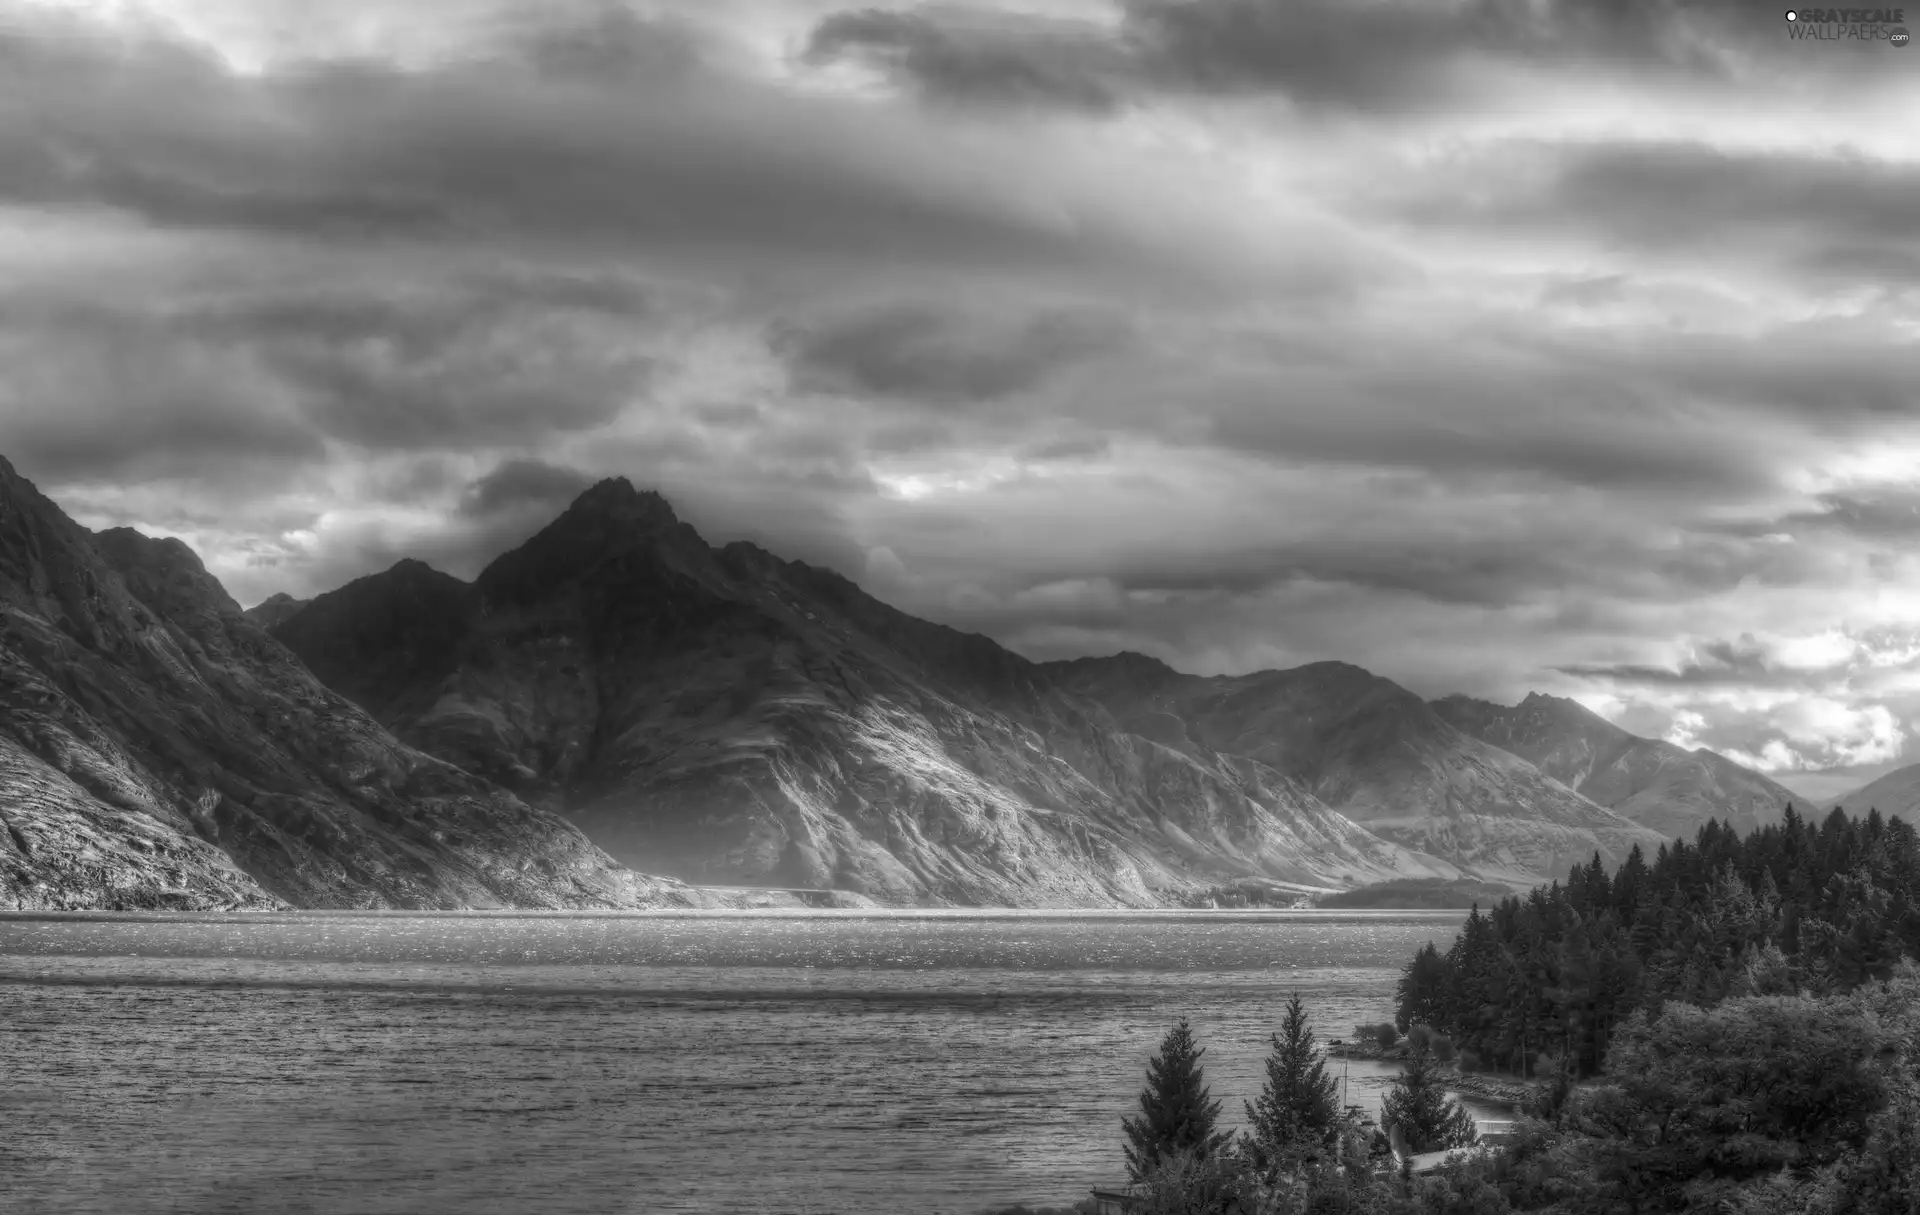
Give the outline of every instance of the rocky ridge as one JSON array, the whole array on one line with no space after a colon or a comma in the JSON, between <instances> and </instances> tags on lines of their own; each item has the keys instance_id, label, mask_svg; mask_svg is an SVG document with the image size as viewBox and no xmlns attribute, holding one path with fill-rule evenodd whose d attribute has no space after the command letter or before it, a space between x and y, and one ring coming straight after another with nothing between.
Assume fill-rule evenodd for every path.
<instances>
[{"instance_id":1,"label":"rocky ridge","mask_svg":"<svg viewBox=\"0 0 1920 1215\"><path fill-rule=\"evenodd\" d=\"M1794 795L1782 786L1706 748L1688 750L1671 743L1636 736L1569 699L1533 693L1512 708L1458 695L1431 702L1435 712L1464 732L1516 755L1592 800L1668 838L1683 837L1689 840L1710 817L1744 834L1778 820Z\"/></svg>"},{"instance_id":2,"label":"rocky ridge","mask_svg":"<svg viewBox=\"0 0 1920 1215\"><path fill-rule=\"evenodd\" d=\"M1049 663L1048 674L1062 685L1102 703L1128 728L1177 749L1207 749L1239 755L1269 766L1362 827L1405 848L1437 856L1476 876L1524 886L1559 874L1596 853L1616 865L1636 843L1652 851L1661 835L1589 800L1519 757L1459 730L1408 689L1347 663L1329 662L1241 676L1202 677L1183 674L1139 654Z\"/></svg>"},{"instance_id":3,"label":"rocky ridge","mask_svg":"<svg viewBox=\"0 0 1920 1215\"><path fill-rule=\"evenodd\" d=\"M402 744L354 704L321 684L292 653L250 622L184 544L123 529L89 534L0 459L0 882L0 908L411 907L630 907L674 893L617 866L571 825L444 761Z\"/></svg>"},{"instance_id":4,"label":"rocky ridge","mask_svg":"<svg viewBox=\"0 0 1920 1215\"><path fill-rule=\"evenodd\" d=\"M713 549L660 498L613 479L589 489L553 524L464 584L409 562L322 596L275 628L275 635L406 741L568 817L617 858L694 882L846 889L887 902L1055 905L1154 905L1178 891L1253 876L1320 891L1396 875L1453 875L1453 866L1388 843L1334 812L1291 777L1259 758L1166 741L1122 728L1100 705L1059 686L1043 669L986 639L916 619L879 602L842 577L740 543Z\"/></svg>"}]
</instances>

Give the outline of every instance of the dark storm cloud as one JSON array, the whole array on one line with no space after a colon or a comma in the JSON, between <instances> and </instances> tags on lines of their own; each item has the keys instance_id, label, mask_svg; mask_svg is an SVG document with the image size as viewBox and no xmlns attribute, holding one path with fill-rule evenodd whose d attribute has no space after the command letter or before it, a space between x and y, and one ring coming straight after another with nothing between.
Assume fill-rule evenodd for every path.
<instances>
[{"instance_id":1,"label":"dark storm cloud","mask_svg":"<svg viewBox=\"0 0 1920 1215\"><path fill-rule=\"evenodd\" d=\"M556 514L596 480L591 474L533 459L514 459L506 461L474 482L463 496L459 511L470 518L536 506Z\"/></svg>"},{"instance_id":2,"label":"dark storm cloud","mask_svg":"<svg viewBox=\"0 0 1920 1215\"><path fill-rule=\"evenodd\" d=\"M1361 351L1322 346L1310 357L1236 373L1236 380L1210 385L1193 408L1209 421L1211 441L1230 450L1267 452L1280 457L1423 469L1439 474L1513 474L1609 489L1751 490L1767 485L1774 475L1764 454L1728 439L1718 420L1690 415L1679 392L1654 377L1619 373L1620 362L1582 361L1480 335L1452 347L1403 343L1394 360L1384 365Z\"/></svg>"},{"instance_id":3,"label":"dark storm cloud","mask_svg":"<svg viewBox=\"0 0 1920 1215\"><path fill-rule=\"evenodd\" d=\"M1787 536L1827 541L1840 538L1904 545L1920 538L1920 495L1908 490L1879 490L1850 493L1831 493L1816 495L1817 509L1792 511L1775 516L1716 524L1710 529L1729 536L1752 539L1769 536Z\"/></svg>"},{"instance_id":4,"label":"dark storm cloud","mask_svg":"<svg viewBox=\"0 0 1920 1215\"><path fill-rule=\"evenodd\" d=\"M1800 671L1780 672L1768 664L1766 650L1750 637L1737 641L1713 641L1700 647L1695 661L1671 669L1635 664L1603 665L1572 665L1555 668L1563 673L1585 678L1601 678L1625 683L1680 686L1742 686L1805 682L1805 673Z\"/></svg>"},{"instance_id":5,"label":"dark storm cloud","mask_svg":"<svg viewBox=\"0 0 1920 1215\"><path fill-rule=\"evenodd\" d=\"M835 14L822 22L811 35L806 57L817 64L853 56L881 67L935 99L1002 104L1044 104L1101 114L1118 109L1127 65L1123 48L1096 27L1011 13L982 15L951 8L913 11L866 9Z\"/></svg>"},{"instance_id":6,"label":"dark storm cloud","mask_svg":"<svg viewBox=\"0 0 1920 1215\"><path fill-rule=\"evenodd\" d=\"M1791 661L1779 645L1750 635L1695 644L1690 660L1669 668L1636 664L1573 666L1558 668L1567 674L1647 686L1714 688L1824 689L1872 678L1875 672L1920 668L1920 658L1914 657L1915 633L1910 629L1878 628L1850 634L1847 643L1821 661ZM1876 656L1876 663L1863 666L1862 655Z\"/></svg>"},{"instance_id":7,"label":"dark storm cloud","mask_svg":"<svg viewBox=\"0 0 1920 1215\"><path fill-rule=\"evenodd\" d=\"M1920 166L1853 153L1788 150L1743 151L1682 139L1626 142L1506 140L1472 146L1415 174L1381 179L1366 206L1433 232L1481 233L1504 242L1521 234L1574 236L1660 262L1734 258L1737 269L1767 268L1810 283L1830 280L1910 284L1920 263Z\"/></svg>"},{"instance_id":8,"label":"dark storm cloud","mask_svg":"<svg viewBox=\"0 0 1920 1215\"><path fill-rule=\"evenodd\" d=\"M1794 514L1781 519L1779 525L1782 530L1796 530L1803 527L1836 530L1871 539L1896 541L1905 544L1920 539L1920 492L1909 491L1904 493L1890 492L1869 496L1838 494L1822 495L1823 512Z\"/></svg>"},{"instance_id":9,"label":"dark storm cloud","mask_svg":"<svg viewBox=\"0 0 1920 1215\"><path fill-rule=\"evenodd\" d=\"M1062 368L1123 346L1131 332L1117 317L1088 311L1052 311L1021 321L917 302L874 308L804 326L786 326L775 335L774 346L791 360L797 387L804 391L862 393L948 403L994 400L1032 389Z\"/></svg>"},{"instance_id":10,"label":"dark storm cloud","mask_svg":"<svg viewBox=\"0 0 1920 1215\"><path fill-rule=\"evenodd\" d=\"M885 264L955 262L977 267L1103 267L1140 256L1137 237L1089 191L1069 224L987 180L941 156L924 131L874 108L831 98L799 98L702 62L681 27L622 20L613 47L557 18L542 36L503 41L484 54L414 71L372 62L321 62L255 77L238 77L212 58L150 36L106 38L78 24L48 19L0 28L0 58L15 69L10 106L0 110L0 200L46 207L90 205L129 210L159 224L261 229L275 234L456 241L520 236L569 245L619 244L625 252L739 261L770 252ZM1151 253L1153 266L1173 271L1183 265L1170 248ZM663 55L676 69L651 70Z\"/></svg>"},{"instance_id":11,"label":"dark storm cloud","mask_svg":"<svg viewBox=\"0 0 1920 1215\"><path fill-rule=\"evenodd\" d=\"M1800 551L1712 535L1682 534L1662 553L1653 553L1629 528L1597 529L1583 516L1556 524L1534 520L1522 525L1488 511L1485 517L1466 519L1454 527L1407 525L1402 536L1349 531L1338 536L1251 548L1223 542L1203 552L1142 554L1079 573L1108 575L1125 591L1248 594L1295 582L1337 584L1417 598L1429 603L1495 609L1581 591L1606 596L1610 603L1668 604L1674 600L1728 592L1746 583L1758 587L1798 587L1808 578L1813 559Z\"/></svg>"},{"instance_id":12,"label":"dark storm cloud","mask_svg":"<svg viewBox=\"0 0 1920 1215\"><path fill-rule=\"evenodd\" d=\"M48 478L86 480L135 476L192 478L208 486L245 483L256 490L327 461L330 441L374 451L411 450L424 454L538 442L607 422L649 390L655 361L632 348L632 335L652 316L652 296L616 274L483 266L403 286L351 282L198 292L176 302L80 303L14 293L0 298L0 401L8 451Z\"/></svg>"},{"instance_id":13,"label":"dark storm cloud","mask_svg":"<svg viewBox=\"0 0 1920 1215\"><path fill-rule=\"evenodd\" d=\"M695 29L660 15L643 15L610 0L605 0L571 20L521 23L514 38L527 58L544 76L616 84L663 77L685 79L704 66L707 58L704 41Z\"/></svg>"},{"instance_id":14,"label":"dark storm cloud","mask_svg":"<svg viewBox=\"0 0 1920 1215\"><path fill-rule=\"evenodd\" d=\"M1869 240L1892 250L1917 238L1913 199L1920 195L1920 170L1913 165L1858 155L1779 150L1742 152L1695 140L1648 142L1543 142L1539 140L1505 140L1461 151L1403 199L1404 212L1429 223L1586 228L1649 250L1672 250L1704 241L1763 240L1806 230L1838 240ZM1489 179L1504 182L1499 191L1484 188Z\"/></svg>"},{"instance_id":15,"label":"dark storm cloud","mask_svg":"<svg viewBox=\"0 0 1920 1215\"><path fill-rule=\"evenodd\" d=\"M4 416L7 454L41 477L108 480L203 475L213 482L241 482L255 487L323 454L322 440L287 402L275 399L272 382L252 373L246 362L184 343L141 314L102 307L31 304L14 299L0 303L0 416Z\"/></svg>"},{"instance_id":16,"label":"dark storm cloud","mask_svg":"<svg viewBox=\"0 0 1920 1215\"><path fill-rule=\"evenodd\" d=\"M1116 24L1067 23L1008 13L984 15L951 5L914 10L854 9L823 20L810 41L814 59L858 55L933 98L1005 104L1046 102L1093 113L1114 112L1129 100L1164 93L1276 95L1310 108L1379 114L1432 112L1512 87L1502 69L1558 73L1582 70L1682 87L1748 86L1780 66L1884 76L1899 65L1862 55L1885 47L1833 47L1817 62L1786 38L1778 12L1726 0L1546 0L1478 0L1442 5L1405 0L1355 5L1331 0L1121 0Z\"/></svg>"}]
</instances>

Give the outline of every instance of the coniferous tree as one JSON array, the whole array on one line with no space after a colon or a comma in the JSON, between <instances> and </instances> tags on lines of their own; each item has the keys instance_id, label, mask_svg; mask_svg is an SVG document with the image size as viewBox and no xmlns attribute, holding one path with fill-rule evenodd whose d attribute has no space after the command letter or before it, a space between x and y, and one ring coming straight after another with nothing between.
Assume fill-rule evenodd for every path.
<instances>
[{"instance_id":1,"label":"coniferous tree","mask_svg":"<svg viewBox=\"0 0 1920 1215\"><path fill-rule=\"evenodd\" d=\"M1415 1024L1435 1025L1445 1020L1447 1009L1447 972L1445 963L1432 943L1428 942L1417 954L1398 982L1396 992L1397 999L1396 1018L1397 1027L1404 1033Z\"/></svg>"},{"instance_id":2,"label":"coniferous tree","mask_svg":"<svg viewBox=\"0 0 1920 1215\"><path fill-rule=\"evenodd\" d=\"M1400 1129L1410 1154L1468 1145L1476 1139L1473 1123L1466 1111L1447 1097L1442 1087L1439 1064L1423 1043L1410 1051L1403 1068L1383 1102L1383 1121Z\"/></svg>"},{"instance_id":3,"label":"coniferous tree","mask_svg":"<svg viewBox=\"0 0 1920 1215\"><path fill-rule=\"evenodd\" d=\"M1595 861L1571 868L1565 885L1555 882L1471 915L1449 951L1420 950L1402 974L1397 1014L1404 1023L1424 1022L1452 1039L1474 1064L1532 1076L1542 1062L1586 1076L1602 1069L1616 1027L1639 1009L1655 1014L1667 1000L1711 1004L1739 991L1786 990L1840 994L1886 978L1905 956L1920 956L1920 833L1903 820L1870 813L1856 820L1839 811L1811 823L1789 806L1781 821L1742 837L1719 821L1705 822L1692 842L1679 838L1661 845L1650 865L1636 848L1611 878Z\"/></svg>"},{"instance_id":4,"label":"coniferous tree","mask_svg":"<svg viewBox=\"0 0 1920 1215\"><path fill-rule=\"evenodd\" d=\"M1323 1153L1336 1143L1341 1125L1335 1080L1328 1074L1302 1003L1297 993L1290 998L1280 1033L1272 1037L1273 1052L1265 1062L1267 1081L1256 1102L1246 1103L1249 1145L1256 1161L1267 1168L1293 1157Z\"/></svg>"},{"instance_id":5,"label":"coniferous tree","mask_svg":"<svg viewBox=\"0 0 1920 1215\"><path fill-rule=\"evenodd\" d=\"M1140 1096L1141 1116L1122 1119L1129 1145L1125 1152L1131 1180L1138 1182L1151 1175L1160 1162L1185 1155L1204 1161L1229 1139L1228 1135L1214 1130L1221 1102L1209 1100L1200 1060L1206 1049L1196 1045L1187 1021L1183 1018L1163 1037L1158 1054L1148 1062L1147 1085Z\"/></svg>"}]
</instances>

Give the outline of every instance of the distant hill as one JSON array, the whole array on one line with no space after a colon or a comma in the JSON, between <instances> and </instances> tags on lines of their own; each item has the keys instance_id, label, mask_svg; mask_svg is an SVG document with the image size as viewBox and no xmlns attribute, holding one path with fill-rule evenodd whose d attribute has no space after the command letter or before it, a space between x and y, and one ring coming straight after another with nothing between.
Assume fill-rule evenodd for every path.
<instances>
[{"instance_id":1,"label":"distant hill","mask_svg":"<svg viewBox=\"0 0 1920 1215\"><path fill-rule=\"evenodd\" d=\"M1662 841L1658 833L1593 802L1515 755L1459 730L1411 691L1355 666L1334 661L1240 676L1191 677L1138 654L1050 663L1045 671L1061 685L1102 703L1125 729L1185 753L1238 754L1270 766L1370 831L1405 847L1442 858L1470 875L1523 886L1558 875L1597 852L1614 865L1637 843L1650 852Z\"/></svg>"},{"instance_id":2,"label":"distant hill","mask_svg":"<svg viewBox=\"0 0 1920 1215\"><path fill-rule=\"evenodd\" d=\"M1566 786L1667 838L1691 838L1699 826L1713 817L1744 835L1765 824L1778 822L1789 801L1804 801L1771 780L1707 749L1692 750L1631 734L1572 700L1533 693L1512 708L1457 695L1432 702L1436 712L1461 730L1523 758Z\"/></svg>"},{"instance_id":3,"label":"distant hill","mask_svg":"<svg viewBox=\"0 0 1920 1215\"><path fill-rule=\"evenodd\" d=\"M247 619L262 629L271 629L298 613L309 601L295 598L283 592L274 595L242 613Z\"/></svg>"},{"instance_id":4,"label":"distant hill","mask_svg":"<svg viewBox=\"0 0 1920 1215\"><path fill-rule=\"evenodd\" d=\"M1854 815L1864 815L1868 810L1877 808L1883 815L1898 817L1920 826L1920 763L1894 770L1857 789L1843 795L1832 802Z\"/></svg>"}]
</instances>

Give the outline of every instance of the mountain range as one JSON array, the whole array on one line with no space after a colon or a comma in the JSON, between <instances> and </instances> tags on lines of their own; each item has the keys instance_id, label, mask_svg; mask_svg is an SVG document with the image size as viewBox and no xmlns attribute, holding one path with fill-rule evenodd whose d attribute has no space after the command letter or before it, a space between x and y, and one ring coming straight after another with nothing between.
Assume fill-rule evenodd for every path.
<instances>
[{"instance_id":1,"label":"mountain range","mask_svg":"<svg viewBox=\"0 0 1920 1215\"><path fill-rule=\"evenodd\" d=\"M0 462L0 906L638 906L702 900L702 888L778 887L895 904L1157 905L1240 879L1308 893L1400 877L1479 877L1526 886L1599 852L1611 863L1715 817L1756 823L1786 804L1786 791L1718 756L1633 737L1571 702L1535 696L1510 709L1457 697L1429 703L1393 682L1341 662L1223 677L1190 676L1140 654L1036 664L984 638L911 617L830 571L781 559L749 543L710 546L659 497L614 478L591 487L551 524L466 582L412 560L305 601L277 595L244 614L179 541L81 528Z\"/></svg>"}]
</instances>

